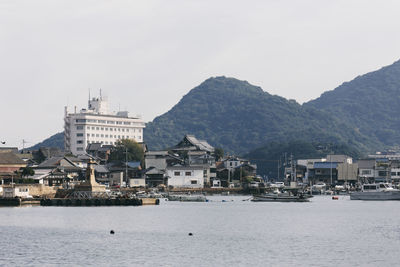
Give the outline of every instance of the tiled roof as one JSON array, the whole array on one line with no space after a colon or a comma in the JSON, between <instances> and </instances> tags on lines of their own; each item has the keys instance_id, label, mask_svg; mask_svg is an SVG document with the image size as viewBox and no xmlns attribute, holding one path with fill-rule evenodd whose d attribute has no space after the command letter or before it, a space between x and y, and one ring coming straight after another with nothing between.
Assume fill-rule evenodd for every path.
<instances>
[{"instance_id":1,"label":"tiled roof","mask_svg":"<svg viewBox=\"0 0 400 267\"><path fill-rule=\"evenodd\" d=\"M15 153L11 152L0 152L0 164L26 164L23 160L18 157Z\"/></svg>"}]
</instances>

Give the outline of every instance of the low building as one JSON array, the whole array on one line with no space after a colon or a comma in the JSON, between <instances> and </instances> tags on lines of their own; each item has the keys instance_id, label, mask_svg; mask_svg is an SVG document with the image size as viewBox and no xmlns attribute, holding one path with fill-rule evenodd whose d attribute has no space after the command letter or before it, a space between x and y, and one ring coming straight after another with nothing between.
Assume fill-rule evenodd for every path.
<instances>
[{"instance_id":1,"label":"low building","mask_svg":"<svg viewBox=\"0 0 400 267\"><path fill-rule=\"evenodd\" d=\"M204 171L203 167L199 166L170 166L172 167L167 167L166 172L168 180L168 186L171 186L181 188L204 188Z\"/></svg>"},{"instance_id":2,"label":"low building","mask_svg":"<svg viewBox=\"0 0 400 267\"><path fill-rule=\"evenodd\" d=\"M19 171L22 168L26 167L27 163L21 159L13 152L11 152L7 150L2 150L4 151L0 151L0 178L2 181L2 183L6 182L7 183L11 182L11 181L15 175L15 172Z\"/></svg>"}]
</instances>

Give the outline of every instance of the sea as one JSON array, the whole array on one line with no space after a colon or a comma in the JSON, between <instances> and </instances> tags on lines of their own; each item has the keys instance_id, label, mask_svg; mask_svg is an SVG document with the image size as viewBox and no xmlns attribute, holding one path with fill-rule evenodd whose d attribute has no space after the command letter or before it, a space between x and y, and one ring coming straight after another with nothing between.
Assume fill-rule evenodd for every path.
<instances>
[{"instance_id":1,"label":"sea","mask_svg":"<svg viewBox=\"0 0 400 267\"><path fill-rule=\"evenodd\" d=\"M163 201L157 206L117 207L6 207L0 208L0 266L231 266L400 266L400 202L392 201L373 202L361 201L351 201L348 196L339 196L339 200L334 200L329 196L316 196L307 203L270 203L249 201L250 196L209 196L210 201L202 203Z\"/></svg>"}]
</instances>

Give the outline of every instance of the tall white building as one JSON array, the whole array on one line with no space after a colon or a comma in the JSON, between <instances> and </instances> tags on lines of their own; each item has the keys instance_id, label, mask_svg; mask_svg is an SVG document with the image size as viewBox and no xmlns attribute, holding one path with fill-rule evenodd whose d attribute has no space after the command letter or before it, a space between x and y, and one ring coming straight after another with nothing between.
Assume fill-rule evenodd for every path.
<instances>
[{"instance_id":1,"label":"tall white building","mask_svg":"<svg viewBox=\"0 0 400 267\"><path fill-rule=\"evenodd\" d=\"M101 143L107 145L114 145L117 140L124 139L132 139L138 142L143 142L143 129L145 128L145 124L140 117L129 117L127 111L118 112L114 115L108 111L108 106L107 99L103 97L98 98L93 98L88 100L88 109L83 109L79 112L77 112L75 107L74 113L68 113L68 108L65 106L64 129L64 138L65 150L75 155L85 154L87 145L91 143Z\"/></svg>"}]
</instances>

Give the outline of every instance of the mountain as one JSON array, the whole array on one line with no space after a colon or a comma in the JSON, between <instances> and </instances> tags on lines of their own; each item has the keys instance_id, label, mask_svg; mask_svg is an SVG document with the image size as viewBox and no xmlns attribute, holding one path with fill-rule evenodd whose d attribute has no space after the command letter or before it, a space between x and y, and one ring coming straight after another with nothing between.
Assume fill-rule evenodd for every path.
<instances>
[{"instance_id":1,"label":"mountain","mask_svg":"<svg viewBox=\"0 0 400 267\"><path fill-rule=\"evenodd\" d=\"M31 147L27 148L27 150L36 150L40 148L41 147L56 147L62 149L60 150L64 150L64 132L60 132L56 134Z\"/></svg>"},{"instance_id":2,"label":"mountain","mask_svg":"<svg viewBox=\"0 0 400 267\"><path fill-rule=\"evenodd\" d=\"M232 78L216 77L208 79L185 95L171 110L155 119L146 125L144 135L145 141L151 150L165 149L175 144L186 134L194 134L197 138L206 140L215 147L220 147L231 153L242 154L273 141L300 140L327 143L348 143L363 148L375 142L366 135L359 133L356 128L344 123L334 115L317 109L311 106L305 107L292 100L270 94L264 91L260 87Z\"/></svg>"},{"instance_id":3,"label":"mountain","mask_svg":"<svg viewBox=\"0 0 400 267\"><path fill-rule=\"evenodd\" d=\"M305 104L304 107L312 107L333 114L348 125L354 125L360 133L367 135L386 146L400 146L400 60L391 65L355 78L354 80L344 83L335 89L324 93L318 98Z\"/></svg>"}]
</instances>

